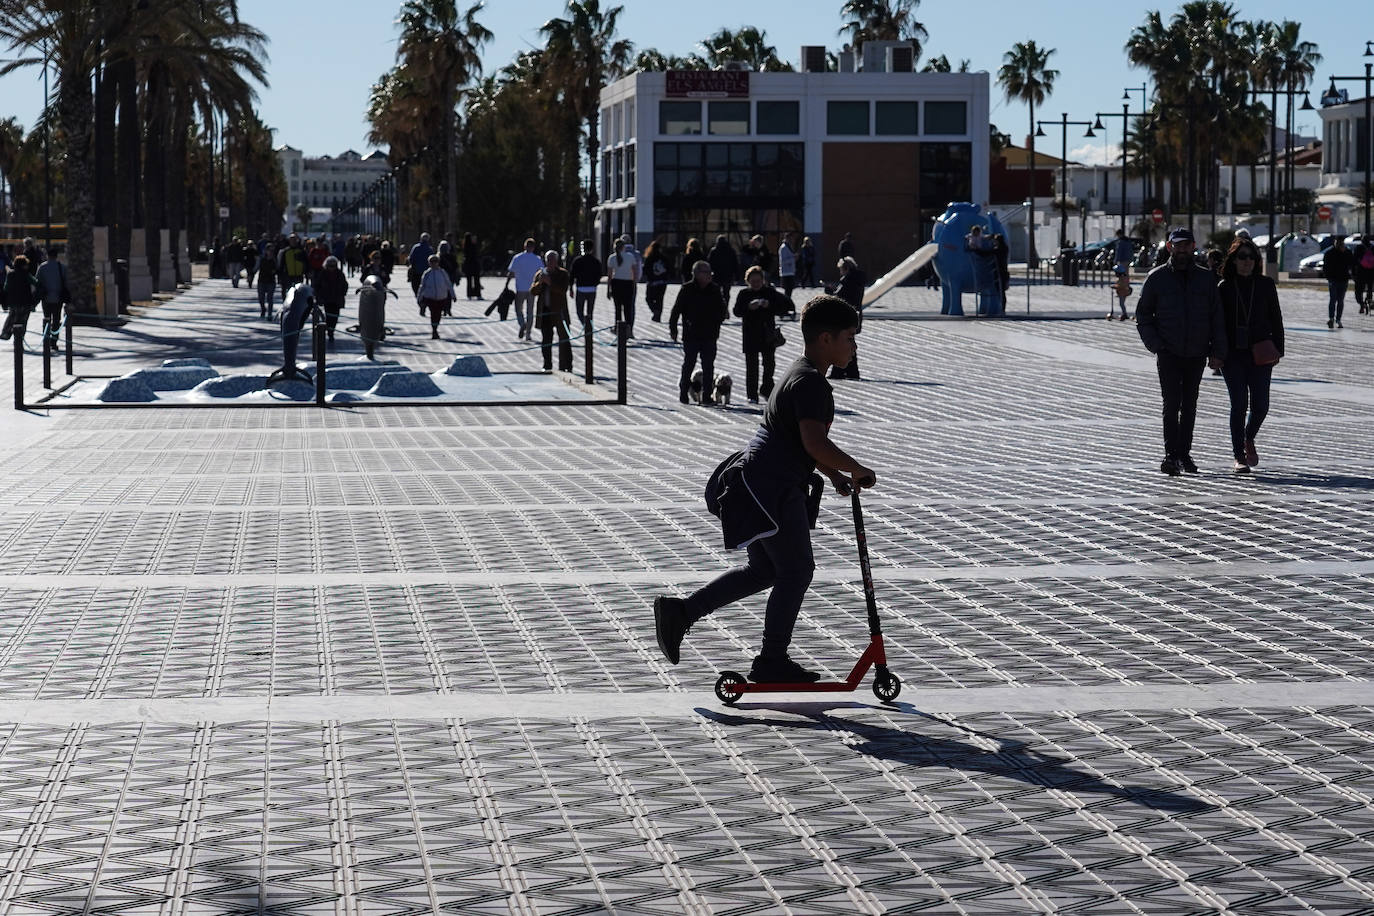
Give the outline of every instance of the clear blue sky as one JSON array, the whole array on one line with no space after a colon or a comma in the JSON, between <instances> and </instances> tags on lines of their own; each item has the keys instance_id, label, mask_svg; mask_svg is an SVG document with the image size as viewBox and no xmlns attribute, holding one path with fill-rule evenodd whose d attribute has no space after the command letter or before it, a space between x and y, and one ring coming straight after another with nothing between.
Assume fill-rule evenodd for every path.
<instances>
[{"instance_id":1,"label":"clear blue sky","mask_svg":"<svg viewBox=\"0 0 1374 916\"><path fill-rule=\"evenodd\" d=\"M313 155L368 148L363 114L371 84L394 63L397 0L346 0L323 4L293 0L240 0L241 16L265 31L270 39L270 88L260 90L263 119L277 130L277 139ZM1016 42L1029 39L1058 50L1051 62L1062 74L1044 110L1049 119L1066 110L1071 119L1090 119L1095 111L1119 111L1123 86L1142 83L1145 74L1128 66L1121 48L1148 8L1172 14L1180 3L1121 7L1083 2L1051 4L1024 0L925 0L917 12L929 31L926 56L945 54L955 63L967 58L974 69L995 72L1005 51ZM753 25L762 29L783 58L795 63L803 43L839 48L840 0L756 0L746 5L733 0L694 0L690 2L619 0L625 8L620 20L621 33L636 45L684 55L716 28ZM1257 0L1235 3L1245 18L1283 19L1303 15L1302 37L1317 43L1324 56L1317 96L1329 74L1362 74L1363 41L1374 36L1374 24L1365 32L1351 29L1359 16L1332 15L1326 5ZM495 72L521 50L540 46L538 26L563 12L563 0L492 0L478 17L497 37L484 51L485 71ZM0 112L32 125L42 100L36 72L0 79L5 102ZM1005 103L993 87L992 120L1021 144L1028 128L1025 105ZM1103 157L1103 140L1089 141L1071 129L1070 156L1087 162ZM1300 133L1315 134L1319 121L1312 112L1298 123ZM1119 119L1109 123L1108 143L1119 143ZM969 20L968 10L978 10L977 21Z\"/></svg>"}]
</instances>

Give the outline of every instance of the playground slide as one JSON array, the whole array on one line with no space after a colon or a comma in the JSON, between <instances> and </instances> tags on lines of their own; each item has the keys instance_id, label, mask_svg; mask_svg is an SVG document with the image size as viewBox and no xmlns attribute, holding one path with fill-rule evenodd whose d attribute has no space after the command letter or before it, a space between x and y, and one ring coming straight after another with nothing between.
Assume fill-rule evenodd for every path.
<instances>
[{"instance_id":1,"label":"playground slide","mask_svg":"<svg viewBox=\"0 0 1374 916\"><path fill-rule=\"evenodd\" d=\"M923 246L886 274L865 289L863 301L865 307L877 300L928 263L934 258L939 249L938 243L931 242Z\"/></svg>"}]
</instances>

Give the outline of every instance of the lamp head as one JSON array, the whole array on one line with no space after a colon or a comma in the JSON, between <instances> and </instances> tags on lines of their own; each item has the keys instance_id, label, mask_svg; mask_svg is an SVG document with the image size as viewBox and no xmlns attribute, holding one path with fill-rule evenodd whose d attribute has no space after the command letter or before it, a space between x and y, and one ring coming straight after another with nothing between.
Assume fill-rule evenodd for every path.
<instances>
[{"instance_id":1,"label":"lamp head","mask_svg":"<svg viewBox=\"0 0 1374 916\"><path fill-rule=\"evenodd\" d=\"M1365 57L1374 57L1374 50L1371 49L1371 45L1374 45L1374 41L1366 41L1366 49L1363 55Z\"/></svg>"},{"instance_id":2,"label":"lamp head","mask_svg":"<svg viewBox=\"0 0 1374 916\"><path fill-rule=\"evenodd\" d=\"M1299 109L1302 111L1310 111L1314 109L1310 102L1309 93L1305 92L1303 102Z\"/></svg>"},{"instance_id":3,"label":"lamp head","mask_svg":"<svg viewBox=\"0 0 1374 916\"><path fill-rule=\"evenodd\" d=\"M1089 125L1084 135L1082 135L1086 138L1091 138L1095 137L1094 128L1090 125Z\"/></svg>"},{"instance_id":4,"label":"lamp head","mask_svg":"<svg viewBox=\"0 0 1374 916\"><path fill-rule=\"evenodd\" d=\"M1036 132L1034 136L1039 137L1045 137L1046 135L1041 124L1037 123L1037 128Z\"/></svg>"},{"instance_id":5,"label":"lamp head","mask_svg":"<svg viewBox=\"0 0 1374 916\"><path fill-rule=\"evenodd\" d=\"M1098 115L1094 123L1090 129L1095 130L1101 130L1105 129L1105 128L1101 120L1101 115Z\"/></svg>"}]
</instances>

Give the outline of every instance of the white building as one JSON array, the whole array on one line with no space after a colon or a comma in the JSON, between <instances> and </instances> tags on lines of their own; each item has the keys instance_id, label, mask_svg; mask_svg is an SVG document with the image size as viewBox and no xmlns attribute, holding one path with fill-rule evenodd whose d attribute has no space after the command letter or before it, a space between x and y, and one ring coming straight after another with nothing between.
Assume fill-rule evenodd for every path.
<instances>
[{"instance_id":1,"label":"white building","mask_svg":"<svg viewBox=\"0 0 1374 916\"><path fill-rule=\"evenodd\" d=\"M952 201L986 202L988 193L989 77L987 73L916 73L906 43L874 42L864 46L864 70L854 73L852 55L842 55L841 65L851 72L764 73L738 69L632 73L602 91L599 233L603 252L611 237L629 232L641 249L656 236L680 250L692 236L709 246L720 233L737 246L753 234L761 232L772 249L788 229L813 239L819 255L818 270L829 275L839 239L852 232L860 265L875 278L929 239L932 221ZM803 48L803 63L823 70L824 48Z\"/></svg>"},{"instance_id":2,"label":"white building","mask_svg":"<svg viewBox=\"0 0 1374 916\"><path fill-rule=\"evenodd\" d=\"M390 167L385 153L376 151L365 157L350 149L337 156L305 157L301 150L285 145L276 150L286 183L288 196L287 210L282 221L288 227L295 219L294 212L302 202L317 212L313 221L318 225L323 222L335 208L341 208L352 202Z\"/></svg>"},{"instance_id":3,"label":"white building","mask_svg":"<svg viewBox=\"0 0 1374 916\"><path fill-rule=\"evenodd\" d=\"M1328 91L1319 110L1323 133L1321 183L1317 191L1317 202L1331 207L1333 214L1334 230L1348 233L1363 230L1364 213L1359 204L1360 189L1366 182L1367 172L1372 164L1370 158L1370 127L1366 119L1366 97L1350 100L1341 92L1333 94Z\"/></svg>"}]
</instances>

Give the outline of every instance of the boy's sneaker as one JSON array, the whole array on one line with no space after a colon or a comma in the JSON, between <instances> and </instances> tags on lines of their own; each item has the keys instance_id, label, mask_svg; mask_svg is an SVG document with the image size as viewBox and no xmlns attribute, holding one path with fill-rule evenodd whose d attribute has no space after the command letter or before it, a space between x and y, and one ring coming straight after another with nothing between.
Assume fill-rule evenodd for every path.
<instances>
[{"instance_id":1,"label":"boy's sneaker","mask_svg":"<svg viewBox=\"0 0 1374 916\"><path fill-rule=\"evenodd\" d=\"M1167 457L1160 463L1160 471L1170 476L1177 476L1181 473L1180 468L1176 460L1171 457Z\"/></svg>"},{"instance_id":2,"label":"boy's sneaker","mask_svg":"<svg viewBox=\"0 0 1374 916\"><path fill-rule=\"evenodd\" d=\"M680 646L690 625L687 617L684 599L666 596L657 596L654 601L654 615L657 644L669 662L674 665L680 664Z\"/></svg>"},{"instance_id":3,"label":"boy's sneaker","mask_svg":"<svg viewBox=\"0 0 1374 916\"><path fill-rule=\"evenodd\" d=\"M757 683L815 683L821 679L820 673L808 670L787 656L777 658L760 655L755 657L753 664L748 674L748 679Z\"/></svg>"},{"instance_id":4,"label":"boy's sneaker","mask_svg":"<svg viewBox=\"0 0 1374 916\"><path fill-rule=\"evenodd\" d=\"M1190 456L1183 456L1177 459L1177 463L1180 469L1189 474L1198 474L1198 467L1193 461Z\"/></svg>"},{"instance_id":5,"label":"boy's sneaker","mask_svg":"<svg viewBox=\"0 0 1374 916\"><path fill-rule=\"evenodd\" d=\"M1242 457L1237 457L1233 467L1233 472L1237 474L1248 474L1252 472L1250 466Z\"/></svg>"}]
</instances>

